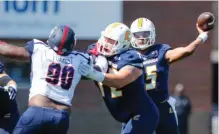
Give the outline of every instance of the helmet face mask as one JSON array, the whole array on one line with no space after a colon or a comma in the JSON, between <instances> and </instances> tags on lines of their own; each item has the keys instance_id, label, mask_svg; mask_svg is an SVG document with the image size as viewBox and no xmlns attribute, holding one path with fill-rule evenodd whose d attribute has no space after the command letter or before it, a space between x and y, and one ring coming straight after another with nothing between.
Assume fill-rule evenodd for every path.
<instances>
[{"instance_id":1,"label":"helmet face mask","mask_svg":"<svg viewBox=\"0 0 219 134\"><path fill-rule=\"evenodd\" d=\"M104 55L108 57L112 55L113 55L114 51L113 50L113 46L114 46L118 45L118 41L111 39L107 37L104 37L103 35L102 39L97 43L100 45L99 48L99 52L103 55Z\"/></svg>"},{"instance_id":2,"label":"helmet face mask","mask_svg":"<svg viewBox=\"0 0 219 134\"><path fill-rule=\"evenodd\" d=\"M98 41L98 53L99 53L107 57L109 57L120 53L128 49L131 43L131 33L128 27L125 25L121 23L113 23L109 25L108 25L105 30L101 33L101 36L99 40Z\"/></svg>"},{"instance_id":3,"label":"helmet face mask","mask_svg":"<svg viewBox=\"0 0 219 134\"><path fill-rule=\"evenodd\" d=\"M143 18L139 18L134 21L133 22L131 25L131 31L133 35L132 42L131 40L131 45L135 48L140 50L144 50L149 47L153 45L155 42L155 38L156 34L155 33L155 29L154 25L149 19Z\"/></svg>"}]
</instances>

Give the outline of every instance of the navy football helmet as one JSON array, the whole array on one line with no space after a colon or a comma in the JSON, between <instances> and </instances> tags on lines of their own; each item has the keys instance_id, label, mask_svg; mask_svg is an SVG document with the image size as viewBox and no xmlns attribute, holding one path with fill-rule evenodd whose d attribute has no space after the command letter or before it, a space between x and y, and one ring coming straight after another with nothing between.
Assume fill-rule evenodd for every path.
<instances>
[{"instance_id":1,"label":"navy football helmet","mask_svg":"<svg viewBox=\"0 0 219 134\"><path fill-rule=\"evenodd\" d=\"M58 53L56 54L62 55L70 51L72 51L73 48L76 44L75 32L68 26L64 26L66 25L62 26L57 26L53 28L51 32L47 41L48 45L56 52Z\"/></svg>"}]
</instances>

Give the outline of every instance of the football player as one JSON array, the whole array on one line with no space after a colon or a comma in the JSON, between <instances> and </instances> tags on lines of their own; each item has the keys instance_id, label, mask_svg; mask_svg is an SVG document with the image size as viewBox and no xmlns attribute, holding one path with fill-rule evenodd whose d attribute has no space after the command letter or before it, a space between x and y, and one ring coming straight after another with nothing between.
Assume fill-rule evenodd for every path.
<instances>
[{"instance_id":1,"label":"football player","mask_svg":"<svg viewBox=\"0 0 219 134\"><path fill-rule=\"evenodd\" d=\"M173 49L167 44L155 44L155 36L156 38L155 28L154 24L149 19L145 18L139 18L132 22L130 29L133 35L132 42L132 46L139 51L142 55L144 60L143 65L144 63L145 75L145 86L148 93L158 107L160 115L160 118L158 126L156 130L156 134L179 134L178 130L177 119L174 106L175 100L169 97L168 88L168 81L169 65L177 61L189 56L193 54L197 47L206 41L208 37L208 33L201 30L197 25L196 27L200 35L192 42L188 45L184 47L180 47Z\"/></svg>"},{"instance_id":2,"label":"football player","mask_svg":"<svg viewBox=\"0 0 219 134\"><path fill-rule=\"evenodd\" d=\"M1 61L0 63L0 134L11 134L19 118L19 112L17 106L16 100L15 99L17 90L17 86L15 81L13 80L5 73L4 69L4 65Z\"/></svg>"},{"instance_id":3,"label":"football player","mask_svg":"<svg viewBox=\"0 0 219 134\"><path fill-rule=\"evenodd\" d=\"M53 28L46 43L36 39L34 39L26 43L25 47L20 47L12 45L5 43L0 43L0 55L11 58L21 61L30 62L31 64L31 85L29 97L29 108L25 111L15 127L14 134L66 134L69 126L69 117L70 109L75 88L81 78L81 75L78 69L80 62L89 62L89 55L72 50L76 44L75 34L73 30L69 27L64 25L65 26L57 26Z\"/></svg>"},{"instance_id":4,"label":"football player","mask_svg":"<svg viewBox=\"0 0 219 134\"><path fill-rule=\"evenodd\" d=\"M147 93L145 89L144 82L144 73L142 61L140 54L135 50L130 50L131 36L130 29L125 25L121 23L112 23L106 27L101 36L96 46L96 49L92 49L93 53L100 54L95 59L95 68L99 68L100 72L96 71L93 67L88 64L81 64L80 68L83 73L84 70L84 76L95 80L97 85L100 90L106 105L109 111L116 121L127 124L122 128L122 134L152 134L156 127L158 122L158 118L159 114L155 105L150 98Z\"/></svg>"}]
</instances>

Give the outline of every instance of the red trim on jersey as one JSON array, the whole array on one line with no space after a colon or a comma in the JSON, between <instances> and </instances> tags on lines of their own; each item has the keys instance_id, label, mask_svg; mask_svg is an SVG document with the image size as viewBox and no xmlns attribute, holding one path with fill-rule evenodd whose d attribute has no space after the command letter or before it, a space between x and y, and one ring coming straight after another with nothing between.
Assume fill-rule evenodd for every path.
<instances>
[{"instance_id":1,"label":"red trim on jersey","mask_svg":"<svg viewBox=\"0 0 219 134\"><path fill-rule=\"evenodd\" d=\"M58 49L58 54L62 54L62 50L64 46L64 44L66 40L67 34L68 36L69 27L66 26L64 30L64 34L61 40L61 42Z\"/></svg>"},{"instance_id":2,"label":"red trim on jersey","mask_svg":"<svg viewBox=\"0 0 219 134\"><path fill-rule=\"evenodd\" d=\"M94 48L88 52L90 52L90 53L96 56L98 55L98 43L96 43Z\"/></svg>"},{"instance_id":3,"label":"red trim on jersey","mask_svg":"<svg viewBox=\"0 0 219 134\"><path fill-rule=\"evenodd\" d=\"M3 44L7 44L7 43L0 40L0 44L5 45Z\"/></svg>"}]
</instances>

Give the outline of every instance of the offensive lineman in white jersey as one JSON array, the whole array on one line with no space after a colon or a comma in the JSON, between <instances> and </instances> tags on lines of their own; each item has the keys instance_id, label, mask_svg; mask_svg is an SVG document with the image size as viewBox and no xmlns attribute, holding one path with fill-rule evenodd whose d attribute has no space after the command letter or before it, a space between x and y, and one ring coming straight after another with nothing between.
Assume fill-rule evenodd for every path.
<instances>
[{"instance_id":1,"label":"offensive lineman in white jersey","mask_svg":"<svg viewBox=\"0 0 219 134\"><path fill-rule=\"evenodd\" d=\"M27 42L25 47L20 47L4 43L0 41L0 55L21 61L30 62L31 60L31 85L29 97L29 107L24 113L18 122L14 130L13 134L66 134L69 126L69 116L71 103L74 93L75 88L81 79L81 75L78 69L80 62L89 62L89 56L83 53L72 51L73 48L76 44L75 33L70 27L66 26L57 26L52 30L48 39L47 44L39 40L35 39L31 41Z\"/></svg>"}]
</instances>

